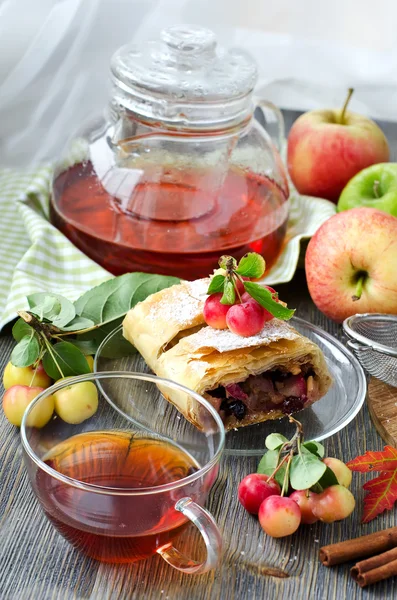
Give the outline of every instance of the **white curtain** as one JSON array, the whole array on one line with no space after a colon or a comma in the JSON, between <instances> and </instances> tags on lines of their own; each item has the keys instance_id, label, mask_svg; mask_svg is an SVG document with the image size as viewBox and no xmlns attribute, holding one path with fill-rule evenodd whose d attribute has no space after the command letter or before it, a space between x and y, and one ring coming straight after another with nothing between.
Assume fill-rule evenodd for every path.
<instances>
[{"instance_id":1,"label":"white curtain","mask_svg":"<svg viewBox=\"0 0 397 600\"><path fill-rule=\"evenodd\" d=\"M181 22L200 24L214 29L222 44L243 46L250 51L257 61L260 75L259 88L263 96L285 108L302 109L341 105L347 88L353 86L356 90L351 105L352 109L380 118L397 121L397 3L393 0L281 0L4 0L0 5L0 166L27 166L42 160L50 160L59 153L65 140L79 123L104 107L108 97L108 68L111 55L119 46L132 40L142 40L156 36L162 27Z\"/></svg>"}]
</instances>

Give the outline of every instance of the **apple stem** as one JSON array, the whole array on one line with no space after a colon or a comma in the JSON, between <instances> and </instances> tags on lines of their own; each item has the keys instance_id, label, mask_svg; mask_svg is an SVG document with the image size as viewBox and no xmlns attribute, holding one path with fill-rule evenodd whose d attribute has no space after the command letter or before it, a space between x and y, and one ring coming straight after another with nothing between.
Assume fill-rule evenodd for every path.
<instances>
[{"instance_id":1,"label":"apple stem","mask_svg":"<svg viewBox=\"0 0 397 600\"><path fill-rule=\"evenodd\" d=\"M344 124L345 122L345 115L349 102L354 91L353 87L348 89L348 94L347 96L341 112L340 119L340 124Z\"/></svg>"},{"instance_id":2,"label":"apple stem","mask_svg":"<svg viewBox=\"0 0 397 600\"><path fill-rule=\"evenodd\" d=\"M379 192L380 181L375 179L373 187L373 192L376 199L378 199L380 197Z\"/></svg>"},{"instance_id":3,"label":"apple stem","mask_svg":"<svg viewBox=\"0 0 397 600\"><path fill-rule=\"evenodd\" d=\"M362 274L357 281L355 292L356 293L352 296L352 300L355 301L359 300L361 297L363 289L363 285L366 278L367 277L363 274Z\"/></svg>"}]
</instances>

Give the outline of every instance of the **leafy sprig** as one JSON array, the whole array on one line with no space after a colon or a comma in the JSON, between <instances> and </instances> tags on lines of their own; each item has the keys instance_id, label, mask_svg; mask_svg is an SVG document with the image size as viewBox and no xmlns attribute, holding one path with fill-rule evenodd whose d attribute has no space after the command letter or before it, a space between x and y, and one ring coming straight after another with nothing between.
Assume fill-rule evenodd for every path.
<instances>
[{"instance_id":1,"label":"leafy sprig","mask_svg":"<svg viewBox=\"0 0 397 600\"><path fill-rule=\"evenodd\" d=\"M27 299L29 310L17 312L20 317L13 326L12 332L14 339L18 342L11 355L12 364L19 367L36 366L42 361L44 369L52 379L88 373L90 369L85 356L94 354L105 337L120 323L129 309L149 295L179 282L178 278L142 273L129 273L109 280L86 292L74 303L58 294L42 292L29 295ZM124 344L119 339L119 348L112 348L114 358L122 346L122 356L135 351L133 346Z\"/></svg>"},{"instance_id":2,"label":"leafy sprig","mask_svg":"<svg viewBox=\"0 0 397 600\"><path fill-rule=\"evenodd\" d=\"M337 478L333 472L322 460L324 456L324 447L319 442L311 441L304 441L302 424L291 416L288 419L296 425L296 432L290 440L278 433L272 433L265 439L265 444L268 449L260 461L257 472L265 475L276 480L282 489L282 495L288 492L289 488L296 490L309 490L318 493L327 487L338 484Z\"/></svg>"},{"instance_id":3,"label":"leafy sprig","mask_svg":"<svg viewBox=\"0 0 397 600\"><path fill-rule=\"evenodd\" d=\"M278 295L273 293L266 288L252 281L248 281L245 279L257 279L263 276L266 267L266 263L262 256L256 253L248 253L241 258L238 264L233 257L225 255L220 258L219 262L220 270L215 273L210 282L207 292L210 295L216 293L223 293L220 302L227 305L233 305L236 301L241 302L241 287L254 299L269 312L275 317L284 320L289 320L293 315L295 311L290 309L278 300Z\"/></svg>"}]
</instances>

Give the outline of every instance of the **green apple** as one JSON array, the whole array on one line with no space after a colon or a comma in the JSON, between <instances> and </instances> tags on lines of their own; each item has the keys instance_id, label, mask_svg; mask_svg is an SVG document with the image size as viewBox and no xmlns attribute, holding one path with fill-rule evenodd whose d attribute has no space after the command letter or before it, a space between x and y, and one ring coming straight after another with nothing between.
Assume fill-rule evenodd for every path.
<instances>
[{"instance_id":1,"label":"green apple","mask_svg":"<svg viewBox=\"0 0 397 600\"><path fill-rule=\"evenodd\" d=\"M397 163L379 163L366 168L355 175L347 184L341 193L337 207L338 212L358 207L367 207L376 208L397 217Z\"/></svg>"}]
</instances>

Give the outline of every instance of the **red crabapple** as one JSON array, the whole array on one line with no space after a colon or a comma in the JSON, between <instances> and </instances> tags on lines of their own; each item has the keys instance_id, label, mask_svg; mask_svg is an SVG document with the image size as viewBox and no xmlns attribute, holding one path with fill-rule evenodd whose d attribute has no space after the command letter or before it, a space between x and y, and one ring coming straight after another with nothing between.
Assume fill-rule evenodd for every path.
<instances>
[{"instance_id":1,"label":"red crabapple","mask_svg":"<svg viewBox=\"0 0 397 600\"><path fill-rule=\"evenodd\" d=\"M238 498L243 507L252 514L258 514L259 508L262 502L268 497L272 495L280 495L281 491L279 484L274 480L263 474L253 473L244 478L241 482L238 488Z\"/></svg>"},{"instance_id":2,"label":"red crabapple","mask_svg":"<svg viewBox=\"0 0 397 600\"><path fill-rule=\"evenodd\" d=\"M267 498L261 504L258 515L262 529L269 535L273 537L284 537L293 534L298 528L301 522L301 512L297 503L289 497L283 497L274 495Z\"/></svg>"},{"instance_id":3,"label":"red crabapple","mask_svg":"<svg viewBox=\"0 0 397 600\"><path fill-rule=\"evenodd\" d=\"M300 509L301 513L301 520L302 524L312 524L319 520L313 513L313 500L318 495L313 492L306 490L298 490L300 491L295 491L288 497L297 503Z\"/></svg>"},{"instance_id":4,"label":"red crabapple","mask_svg":"<svg viewBox=\"0 0 397 600\"><path fill-rule=\"evenodd\" d=\"M259 304L247 291L242 297L242 302L245 303L249 302L257 304ZM260 305L262 309L265 318L265 322L272 320L274 317L270 312Z\"/></svg>"},{"instance_id":5,"label":"red crabapple","mask_svg":"<svg viewBox=\"0 0 397 600\"><path fill-rule=\"evenodd\" d=\"M216 329L227 329L226 316L228 312L232 305L225 305L220 302L223 294L220 292L211 295L206 299L203 310L203 314L205 322L210 326Z\"/></svg>"},{"instance_id":6,"label":"red crabapple","mask_svg":"<svg viewBox=\"0 0 397 600\"><path fill-rule=\"evenodd\" d=\"M272 295L273 297L273 295L277 295L277 293L275 289L267 285L265 285L264 288L268 290Z\"/></svg>"},{"instance_id":7,"label":"red crabapple","mask_svg":"<svg viewBox=\"0 0 397 600\"><path fill-rule=\"evenodd\" d=\"M355 507L355 500L353 495L348 489L341 485L334 485L327 488L316 497L313 501L313 514L318 517L319 520L329 523L346 518L352 513Z\"/></svg>"},{"instance_id":8,"label":"red crabapple","mask_svg":"<svg viewBox=\"0 0 397 600\"><path fill-rule=\"evenodd\" d=\"M244 285L240 280L236 279L236 284L237 290L240 295L240 296L245 293L245 290ZM244 281L248 281L250 280L248 277L240 276Z\"/></svg>"},{"instance_id":9,"label":"red crabapple","mask_svg":"<svg viewBox=\"0 0 397 600\"><path fill-rule=\"evenodd\" d=\"M226 322L229 329L235 334L246 337L253 336L261 331L266 321L266 317L263 309L257 302L246 302L244 303L231 306L226 318Z\"/></svg>"}]
</instances>

